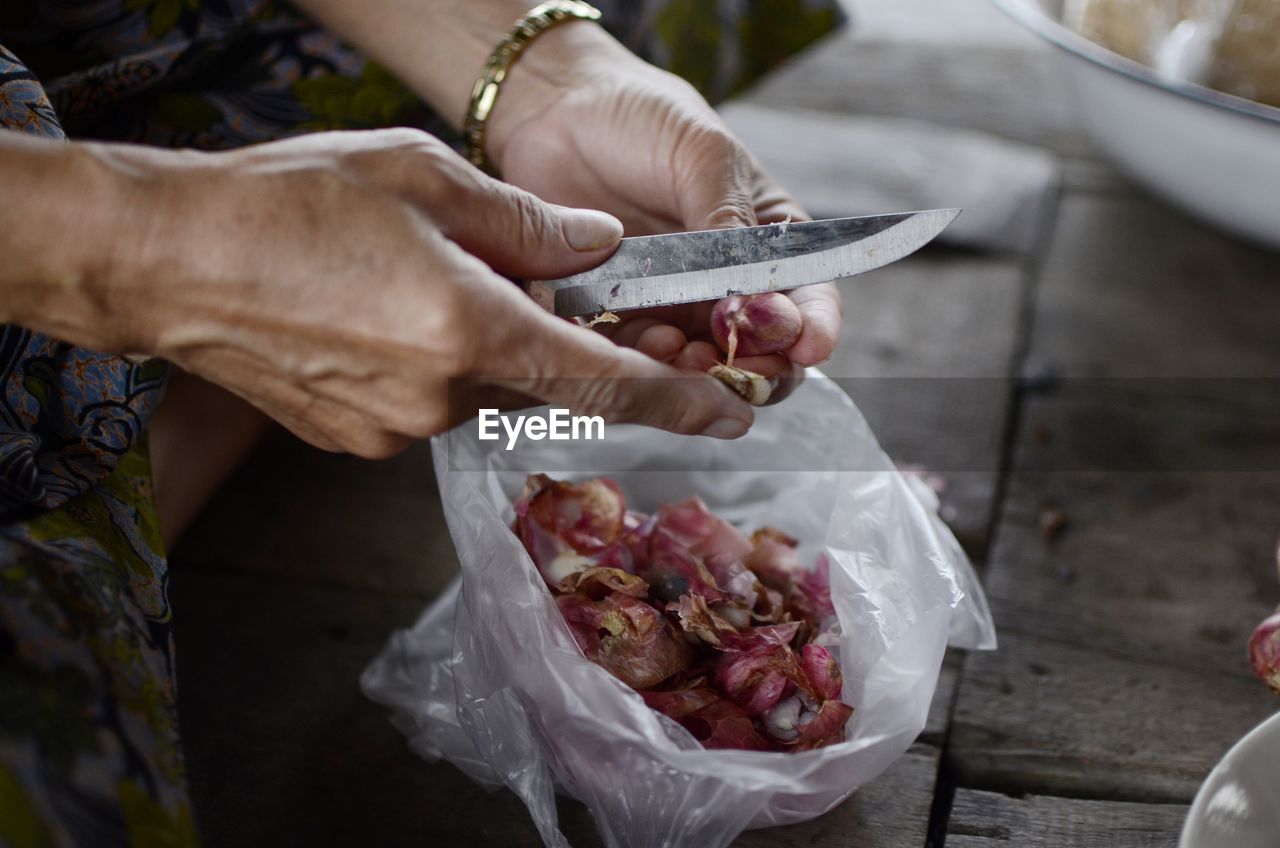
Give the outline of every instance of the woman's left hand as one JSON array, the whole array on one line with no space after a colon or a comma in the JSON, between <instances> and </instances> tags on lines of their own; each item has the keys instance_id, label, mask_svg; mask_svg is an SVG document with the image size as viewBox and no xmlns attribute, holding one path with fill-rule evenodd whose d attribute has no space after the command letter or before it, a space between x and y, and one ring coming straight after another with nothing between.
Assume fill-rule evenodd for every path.
<instances>
[{"instance_id":1,"label":"woman's left hand","mask_svg":"<svg viewBox=\"0 0 1280 848\"><path fill-rule=\"evenodd\" d=\"M553 203L605 210L622 220L628 235L742 226L808 218L798 204L770 178L695 89L686 82L637 58L595 25L572 22L540 35L513 69L489 121L485 149L504 179ZM624 314L622 323L601 328L616 341L678 366L702 370L723 358L709 336L710 303ZM823 362L831 355L841 331L841 298L833 285L806 286L791 293L805 321L800 339L784 354L738 359L734 363L771 377L798 377L799 367Z\"/></svg>"}]
</instances>

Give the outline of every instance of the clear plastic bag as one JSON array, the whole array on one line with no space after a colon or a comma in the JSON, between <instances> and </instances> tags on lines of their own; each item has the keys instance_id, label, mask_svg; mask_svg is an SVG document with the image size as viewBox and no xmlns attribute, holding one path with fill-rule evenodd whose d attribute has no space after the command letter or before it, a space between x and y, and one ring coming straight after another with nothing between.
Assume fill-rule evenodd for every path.
<instances>
[{"instance_id":1,"label":"clear plastic bag","mask_svg":"<svg viewBox=\"0 0 1280 848\"><path fill-rule=\"evenodd\" d=\"M982 591L962 550L938 517L928 489L893 467L850 399L834 382L813 371L786 403L760 410L751 433L736 442L676 436L645 428L610 426L607 442L524 442L508 453L501 443L443 436L433 446L447 521L463 567L460 577L410 630L398 632L361 678L366 695L395 709L394 721L417 753L432 761L444 757L483 785L510 788L525 802L547 846L568 846L558 827L554 793L559 790L587 804L606 845L724 847L743 829L803 821L824 813L890 765L922 731L946 646L995 648L994 630ZM596 476L604 469L619 482L630 503L644 511L697 494L718 514L748 529L769 523L826 551L831 563L832 594L842 629L840 655L845 682L842 700L855 707L845 742L802 754L704 750L681 726L648 708L636 692L582 656L540 576L509 526L527 472L545 470L563 479Z\"/></svg>"}]
</instances>

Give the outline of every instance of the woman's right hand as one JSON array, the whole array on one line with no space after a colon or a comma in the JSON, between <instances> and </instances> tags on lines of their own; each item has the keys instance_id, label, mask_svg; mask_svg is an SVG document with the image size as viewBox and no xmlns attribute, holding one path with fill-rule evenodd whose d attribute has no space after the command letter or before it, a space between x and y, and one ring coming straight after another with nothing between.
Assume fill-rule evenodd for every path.
<instances>
[{"instance_id":1,"label":"woman's right hand","mask_svg":"<svg viewBox=\"0 0 1280 848\"><path fill-rule=\"evenodd\" d=\"M676 369L543 311L503 275L549 279L588 269L608 257L621 235L621 225L603 213L554 206L480 173L435 138L413 130L315 134L227 153L174 152L115 145L86 146L122 188L123 198L112 232L113 250L91 262L80 288L97 315L74 341L101 349L156 354L247 399L298 435L317 446L372 457L386 456L475 414L477 406L499 406L531 398L616 422L642 423L677 432L731 438L744 434L752 420L752 409L713 378Z\"/></svg>"}]
</instances>

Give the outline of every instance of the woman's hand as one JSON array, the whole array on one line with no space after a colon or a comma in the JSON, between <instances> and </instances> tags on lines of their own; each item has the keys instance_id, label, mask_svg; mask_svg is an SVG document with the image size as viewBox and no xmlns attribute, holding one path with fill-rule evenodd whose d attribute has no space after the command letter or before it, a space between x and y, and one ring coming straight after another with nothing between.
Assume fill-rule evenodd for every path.
<instances>
[{"instance_id":1,"label":"woman's hand","mask_svg":"<svg viewBox=\"0 0 1280 848\"><path fill-rule=\"evenodd\" d=\"M641 61L593 24L571 23L542 34L514 66L489 122L486 150L505 179L552 202L602 209L620 218L629 235L750 225L808 218L791 197L777 186L701 97L683 80ZM710 341L709 318L711 303L624 315L624 323L602 329L615 340L681 367L702 370L723 357ZM834 349L841 326L840 298L834 286L821 284L792 292L804 319L803 333L786 355L745 358L734 363L770 376L788 376L796 366L822 363Z\"/></svg>"},{"instance_id":2,"label":"woman's hand","mask_svg":"<svg viewBox=\"0 0 1280 848\"><path fill-rule=\"evenodd\" d=\"M602 213L552 206L474 170L442 143L414 130L319 134L226 153L174 153L127 146L93 145L86 148L120 187L116 200L118 241L85 272L79 308L61 311L62 336L103 349L157 354L240 395L314 445L381 457L474 414L477 406L498 406L530 397L615 421L633 421L680 432L733 438L744 433L753 418L749 407L711 377L685 374L543 311L502 274L551 278L583 270L607 258L622 233L617 221Z\"/></svg>"}]
</instances>

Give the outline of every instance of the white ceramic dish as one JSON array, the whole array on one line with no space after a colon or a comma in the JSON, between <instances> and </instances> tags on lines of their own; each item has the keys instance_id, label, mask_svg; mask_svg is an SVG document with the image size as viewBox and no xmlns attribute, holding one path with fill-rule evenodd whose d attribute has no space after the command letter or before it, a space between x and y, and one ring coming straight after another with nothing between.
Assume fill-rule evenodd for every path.
<instances>
[{"instance_id":1,"label":"white ceramic dish","mask_svg":"<svg viewBox=\"0 0 1280 848\"><path fill-rule=\"evenodd\" d=\"M1280 843L1280 712L1259 725L1233 746L1209 775L1195 798L1182 831L1179 848L1276 848Z\"/></svg>"},{"instance_id":2,"label":"white ceramic dish","mask_svg":"<svg viewBox=\"0 0 1280 848\"><path fill-rule=\"evenodd\" d=\"M1197 85L1168 82L1149 69L1080 36L1060 24L1055 13L1061 0L992 0L1004 12L1058 48L1064 72L1076 94L1078 114L1100 147L1126 172L1158 194L1197 217L1228 231L1280 250L1280 110Z\"/></svg>"}]
</instances>

